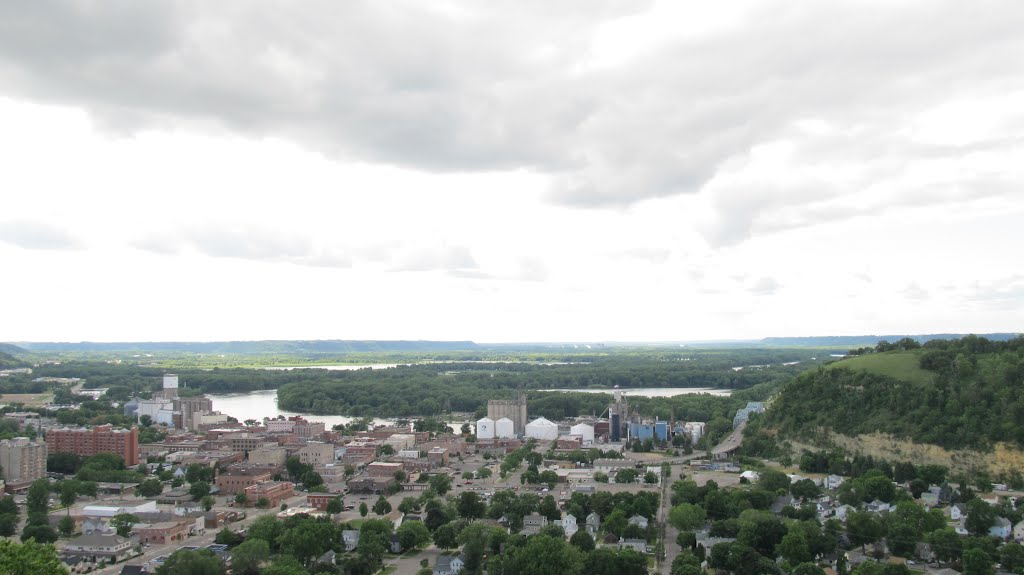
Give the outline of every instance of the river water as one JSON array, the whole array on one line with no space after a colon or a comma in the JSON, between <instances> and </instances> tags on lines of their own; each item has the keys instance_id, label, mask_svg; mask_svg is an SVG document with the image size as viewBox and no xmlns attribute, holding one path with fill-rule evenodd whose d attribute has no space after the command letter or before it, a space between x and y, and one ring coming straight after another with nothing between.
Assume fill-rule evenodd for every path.
<instances>
[{"instance_id":1,"label":"river water","mask_svg":"<svg viewBox=\"0 0 1024 575\"><path fill-rule=\"evenodd\" d=\"M725 397L730 396L733 390L728 389L708 388L639 388L617 389L601 389L587 388L585 389L563 389L537 390L542 391L577 392L580 393L601 393L612 394L616 391L621 392L624 397L636 396L643 397L672 397L680 395L699 394L706 394Z\"/></svg>"},{"instance_id":2,"label":"river water","mask_svg":"<svg viewBox=\"0 0 1024 575\"><path fill-rule=\"evenodd\" d=\"M207 394L213 404L213 409L236 418L241 422L251 418L260 421L265 417L275 418L279 415L288 416L300 415L310 420L325 422L328 428L339 423L349 424L357 418L339 415L319 415L287 411L279 409L277 403L277 390L262 390L242 393L218 394ZM623 396L662 397L671 397L679 395L705 393L718 396L729 396L732 390L707 388L631 388L618 390L598 389L562 389L544 390L551 391L593 393L606 393L610 394L614 391L621 391ZM388 425L394 423L393 419L374 418L374 425Z\"/></svg>"},{"instance_id":3,"label":"river water","mask_svg":"<svg viewBox=\"0 0 1024 575\"><path fill-rule=\"evenodd\" d=\"M260 421L265 417L276 418L279 414L288 417L298 415L314 421L323 421L328 428L341 423L348 424L358 418L338 415L317 415L280 410L277 405L277 390L262 390L242 393L216 394L209 394L205 395L212 400L213 409L233 417L243 422L248 419L254 419ZM374 425L391 425L394 420L374 418Z\"/></svg>"}]
</instances>

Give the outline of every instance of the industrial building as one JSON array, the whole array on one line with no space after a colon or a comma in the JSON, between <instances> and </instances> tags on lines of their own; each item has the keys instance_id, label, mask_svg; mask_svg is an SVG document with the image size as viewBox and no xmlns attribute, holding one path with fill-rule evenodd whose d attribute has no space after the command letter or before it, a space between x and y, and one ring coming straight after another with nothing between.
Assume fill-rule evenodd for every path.
<instances>
[{"instance_id":1,"label":"industrial building","mask_svg":"<svg viewBox=\"0 0 1024 575\"><path fill-rule=\"evenodd\" d=\"M516 437L514 426L514 422L505 416L504 418L498 419L495 423L495 438L500 439L511 439Z\"/></svg>"},{"instance_id":2,"label":"industrial building","mask_svg":"<svg viewBox=\"0 0 1024 575\"><path fill-rule=\"evenodd\" d=\"M513 430L516 435L521 435L525 433L528 419L527 412L527 397L525 392L519 392L516 399L512 400L489 400L487 408L487 417L495 422L503 418L507 418L513 422Z\"/></svg>"},{"instance_id":3,"label":"industrial building","mask_svg":"<svg viewBox=\"0 0 1024 575\"><path fill-rule=\"evenodd\" d=\"M573 426L570 429L570 436L579 436L584 446L589 445L594 443L595 435L594 427L585 423L581 423Z\"/></svg>"},{"instance_id":4,"label":"industrial building","mask_svg":"<svg viewBox=\"0 0 1024 575\"><path fill-rule=\"evenodd\" d=\"M476 422L476 435L478 439L494 439L496 435L496 421L488 417L484 417Z\"/></svg>"},{"instance_id":5,"label":"industrial building","mask_svg":"<svg viewBox=\"0 0 1024 575\"><path fill-rule=\"evenodd\" d=\"M525 432L526 437L544 440L556 440L558 437L558 425L544 418L540 417L526 425Z\"/></svg>"}]
</instances>

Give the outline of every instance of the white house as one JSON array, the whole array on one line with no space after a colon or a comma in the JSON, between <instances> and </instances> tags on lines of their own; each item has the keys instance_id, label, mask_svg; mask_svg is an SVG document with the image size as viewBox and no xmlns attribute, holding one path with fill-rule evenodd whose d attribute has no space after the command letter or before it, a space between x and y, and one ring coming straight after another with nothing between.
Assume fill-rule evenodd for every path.
<instances>
[{"instance_id":1,"label":"white house","mask_svg":"<svg viewBox=\"0 0 1024 575\"><path fill-rule=\"evenodd\" d=\"M849 505L844 504L835 508L835 517L841 520L841 521L845 521L847 516L850 512L856 511L856 508Z\"/></svg>"},{"instance_id":2,"label":"white house","mask_svg":"<svg viewBox=\"0 0 1024 575\"><path fill-rule=\"evenodd\" d=\"M356 530L343 530L342 536L346 551L352 551L358 547L360 536L360 531Z\"/></svg>"},{"instance_id":3,"label":"white house","mask_svg":"<svg viewBox=\"0 0 1024 575\"><path fill-rule=\"evenodd\" d=\"M636 525L643 529L647 529L649 524L647 518L637 514L629 518L628 523L632 525Z\"/></svg>"},{"instance_id":4,"label":"white house","mask_svg":"<svg viewBox=\"0 0 1024 575\"><path fill-rule=\"evenodd\" d=\"M592 536L596 534L600 527L601 520L599 515L595 512L591 512L586 518L585 522L587 532ZM1022 521L1020 525L1024 525L1024 521Z\"/></svg>"},{"instance_id":5,"label":"white house","mask_svg":"<svg viewBox=\"0 0 1024 575\"><path fill-rule=\"evenodd\" d=\"M576 517L571 514L566 514L563 518L555 521L554 524L560 526L564 531L566 536L570 537L578 531L578 526Z\"/></svg>"},{"instance_id":6,"label":"white house","mask_svg":"<svg viewBox=\"0 0 1024 575\"><path fill-rule=\"evenodd\" d=\"M966 505L962 503L958 503L953 505L949 509L950 519L953 521L959 521L966 518L967 512Z\"/></svg>"},{"instance_id":7,"label":"white house","mask_svg":"<svg viewBox=\"0 0 1024 575\"><path fill-rule=\"evenodd\" d=\"M1012 533L1012 525L1008 519L1001 517L997 517L995 521L989 530L989 536L996 537L1005 540L1009 539Z\"/></svg>"},{"instance_id":8,"label":"white house","mask_svg":"<svg viewBox=\"0 0 1024 575\"><path fill-rule=\"evenodd\" d=\"M433 570L433 575L458 575L464 567L465 563L463 558L461 555L456 557L442 555L437 558L435 566Z\"/></svg>"},{"instance_id":9,"label":"white house","mask_svg":"<svg viewBox=\"0 0 1024 575\"><path fill-rule=\"evenodd\" d=\"M828 476L825 480L825 485L826 489L831 490L837 490L843 483L845 479L841 476L832 474Z\"/></svg>"},{"instance_id":10,"label":"white house","mask_svg":"<svg viewBox=\"0 0 1024 575\"><path fill-rule=\"evenodd\" d=\"M1016 524L1013 529L1013 537L1016 541L1020 542L1024 541L1024 519L1022 521Z\"/></svg>"}]
</instances>

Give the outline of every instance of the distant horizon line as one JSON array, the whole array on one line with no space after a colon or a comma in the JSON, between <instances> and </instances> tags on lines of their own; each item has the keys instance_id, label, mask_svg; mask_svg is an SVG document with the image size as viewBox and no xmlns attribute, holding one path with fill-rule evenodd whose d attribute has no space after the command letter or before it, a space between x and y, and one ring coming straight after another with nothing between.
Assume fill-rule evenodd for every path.
<instances>
[{"instance_id":1,"label":"distant horizon line","mask_svg":"<svg viewBox=\"0 0 1024 575\"><path fill-rule=\"evenodd\" d=\"M305 338L283 339L207 339L130 340L126 339L112 340L86 339L78 340L7 340L0 342L15 346L26 345L83 345L94 344L105 345L158 344L162 345L175 344L256 343L317 342L338 342L423 343L466 344L481 345L523 346L532 345L635 345L662 346L667 345L753 343L774 340L817 339L864 339L904 337L917 338L939 338L962 337L969 335L1011 337L1020 335L1024 332L963 332L906 333L896 334L844 334L814 335L778 335L759 337L750 337L671 340L663 339L613 340L556 340L478 341L471 339L435 339L413 338L380 339L368 338Z\"/></svg>"}]
</instances>

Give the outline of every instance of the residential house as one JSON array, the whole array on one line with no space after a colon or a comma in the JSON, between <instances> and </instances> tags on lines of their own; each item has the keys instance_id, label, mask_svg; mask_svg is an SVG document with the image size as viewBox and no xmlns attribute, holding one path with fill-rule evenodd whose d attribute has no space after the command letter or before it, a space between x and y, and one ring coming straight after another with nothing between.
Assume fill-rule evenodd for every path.
<instances>
[{"instance_id":1,"label":"residential house","mask_svg":"<svg viewBox=\"0 0 1024 575\"><path fill-rule=\"evenodd\" d=\"M789 506L793 506L794 500L792 496L787 494L787 495L777 497L772 503L770 507L770 511L775 514L780 514L785 507Z\"/></svg>"},{"instance_id":2,"label":"residential house","mask_svg":"<svg viewBox=\"0 0 1024 575\"><path fill-rule=\"evenodd\" d=\"M433 575L458 575L464 567L465 563L463 556L452 556L442 555L437 558L435 566L433 570Z\"/></svg>"},{"instance_id":3,"label":"residential house","mask_svg":"<svg viewBox=\"0 0 1024 575\"><path fill-rule=\"evenodd\" d=\"M967 514L967 506L963 503L956 503L949 508L949 513L951 521L960 521L966 518Z\"/></svg>"},{"instance_id":4,"label":"residential house","mask_svg":"<svg viewBox=\"0 0 1024 575\"><path fill-rule=\"evenodd\" d=\"M736 541L736 538L731 538L711 537L708 530L702 530L695 533L695 541L697 546L703 547L706 553L710 555L712 549L717 545L724 543L732 543Z\"/></svg>"},{"instance_id":5,"label":"residential house","mask_svg":"<svg viewBox=\"0 0 1024 575\"><path fill-rule=\"evenodd\" d=\"M571 514L567 514L562 518L553 522L562 528L566 536L570 537L575 534L578 530L577 520L575 516Z\"/></svg>"},{"instance_id":6,"label":"residential house","mask_svg":"<svg viewBox=\"0 0 1024 575\"><path fill-rule=\"evenodd\" d=\"M989 530L989 536L993 537L997 537L1001 539L1006 540L1010 538L1012 534L1012 525L1008 519L1001 517L997 517L995 521Z\"/></svg>"},{"instance_id":7,"label":"residential house","mask_svg":"<svg viewBox=\"0 0 1024 575\"><path fill-rule=\"evenodd\" d=\"M360 531L356 530L342 530L342 538L346 551L350 551L354 550L358 547L360 536Z\"/></svg>"},{"instance_id":8,"label":"residential house","mask_svg":"<svg viewBox=\"0 0 1024 575\"><path fill-rule=\"evenodd\" d=\"M598 532L601 523L601 519L599 515L595 512L591 512L586 518L585 522L586 528L587 533L593 536ZM1024 525L1024 521L1022 521L1021 525Z\"/></svg>"},{"instance_id":9,"label":"residential house","mask_svg":"<svg viewBox=\"0 0 1024 575\"><path fill-rule=\"evenodd\" d=\"M81 536L66 543L61 551L67 556L82 558L95 563L102 560L108 563L112 563L126 559L131 551L131 542L127 539L114 534L109 535L94 533Z\"/></svg>"},{"instance_id":10,"label":"residential house","mask_svg":"<svg viewBox=\"0 0 1024 575\"><path fill-rule=\"evenodd\" d=\"M835 517L841 520L841 521L845 521L848 514L852 512L856 511L856 508L846 504L844 504L835 508Z\"/></svg>"},{"instance_id":11,"label":"residential house","mask_svg":"<svg viewBox=\"0 0 1024 575\"><path fill-rule=\"evenodd\" d=\"M843 484L845 480L842 476L831 474L825 478L825 486L827 490L834 490L838 489Z\"/></svg>"},{"instance_id":12,"label":"residential house","mask_svg":"<svg viewBox=\"0 0 1024 575\"><path fill-rule=\"evenodd\" d=\"M521 533L525 535L531 535L539 533L542 528L548 525L548 519L544 516L536 512L534 512L523 518L523 526Z\"/></svg>"},{"instance_id":13,"label":"residential house","mask_svg":"<svg viewBox=\"0 0 1024 575\"><path fill-rule=\"evenodd\" d=\"M336 554L333 550L329 550L317 559L317 564L328 565L335 565Z\"/></svg>"},{"instance_id":14,"label":"residential house","mask_svg":"<svg viewBox=\"0 0 1024 575\"><path fill-rule=\"evenodd\" d=\"M636 525L643 529L647 529L649 522L647 518L637 514L636 514L629 518L628 523L632 525Z\"/></svg>"},{"instance_id":15,"label":"residential house","mask_svg":"<svg viewBox=\"0 0 1024 575\"><path fill-rule=\"evenodd\" d=\"M936 560L936 556L930 545L928 543L918 542L915 546L914 556L927 563L932 562Z\"/></svg>"},{"instance_id":16,"label":"residential house","mask_svg":"<svg viewBox=\"0 0 1024 575\"><path fill-rule=\"evenodd\" d=\"M877 514L882 514L889 513L891 509L891 505L887 503L877 499L865 505L866 511Z\"/></svg>"},{"instance_id":17,"label":"residential house","mask_svg":"<svg viewBox=\"0 0 1024 575\"><path fill-rule=\"evenodd\" d=\"M108 535L109 534L115 533L115 529L109 525L108 520L101 518L87 518L82 521L81 528L82 533L87 535L94 534Z\"/></svg>"},{"instance_id":18,"label":"residential house","mask_svg":"<svg viewBox=\"0 0 1024 575\"><path fill-rule=\"evenodd\" d=\"M641 553L647 553L647 542L643 539L620 539L618 543L618 549L621 550L627 548L632 548Z\"/></svg>"},{"instance_id":19,"label":"residential house","mask_svg":"<svg viewBox=\"0 0 1024 575\"><path fill-rule=\"evenodd\" d=\"M1016 541L1020 542L1024 542L1024 519L1022 521L1016 524L1013 529L1013 537Z\"/></svg>"}]
</instances>

